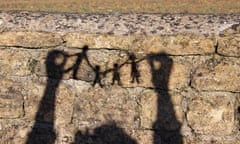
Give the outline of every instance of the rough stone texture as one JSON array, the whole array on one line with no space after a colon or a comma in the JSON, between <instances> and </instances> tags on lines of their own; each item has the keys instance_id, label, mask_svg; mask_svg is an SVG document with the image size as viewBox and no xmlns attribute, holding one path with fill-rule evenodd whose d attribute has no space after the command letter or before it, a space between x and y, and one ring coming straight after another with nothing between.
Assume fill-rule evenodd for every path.
<instances>
[{"instance_id":1,"label":"rough stone texture","mask_svg":"<svg viewBox=\"0 0 240 144\"><path fill-rule=\"evenodd\" d=\"M23 115L23 96L21 92L22 87L20 83L17 83L13 81L1 77L0 86L1 84L0 91L1 92L0 99L0 118L18 118Z\"/></svg>"},{"instance_id":2,"label":"rough stone texture","mask_svg":"<svg viewBox=\"0 0 240 144\"><path fill-rule=\"evenodd\" d=\"M91 89L85 92L78 96L75 103L74 104L74 112L73 121L76 126L83 127L87 126L92 127L100 126L103 123L107 123L112 121L116 122L119 126L127 128L137 128L139 123L137 107L137 103L135 101L135 97L129 95L128 91L124 89L122 89L118 87L111 87L113 88L105 89L98 88L96 89Z\"/></svg>"},{"instance_id":3,"label":"rough stone texture","mask_svg":"<svg viewBox=\"0 0 240 144\"><path fill-rule=\"evenodd\" d=\"M137 143L139 144L143 144L148 143L153 144L154 142L154 137L153 139L154 132L150 130L137 130L139 131L134 131L134 134L133 132L132 137L136 138ZM161 142L160 137L158 142L160 143Z\"/></svg>"},{"instance_id":4,"label":"rough stone texture","mask_svg":"<svg viewBox=\"0 0 240 144\"><path fill-rule=\"evenodd\" d=\"M170 130L174 130L179 129L181 125L179 122L183 122L184 118L184 114L181 105L183 97L181 94L173 93L167 93L163 91L155 90L145 90L141 95L141 116L141 126L146 129L150 129L152 128L159 129L164 128L170 131ZM153 123L158 119L159 124L155 127L153 127Z\"/></svg>"},{"instance_id":5,"label":"rough stone texture","mask_svg":"<svg viewBox=\"0 0 240 144\"><path fill-rule=\"evenodd\" d=\"M46 79L39 82L37 82L31 81L27 82L25 87L29 88L26 93L27 93L25 100L25 106L24 104L26 117L32 120L36 119L35 118L35 114L37 113L40 103L47 103L55 103L55 121L56 125L61 125L70 123L72 118L73 110L72 106L74 101L74 93L63 84L60 84L59 88L57 89L55 102L53 101L41 101L45 93L47 84ZM50 112L45 114L44 119L41 120L43 121L49 121L50 118L49 115L54 112Z\"/></svg>"},{"instance_id":6,"label":"rough stone texture","mask_svg":"<svg viewBox=\"0 0 240 144\"><path fill-rule=\"evenodd\" d=\"M216 92L202 92L200 93L193 93L189 94L191 95L189 99L188 100L188 106L187 119L189 123L189 125L193 128L195 133L202 134L207 134L219 136L229 135L233 133L235 129L235 120L233 116L235 111L234 104L235 106L235 97L236 95L230 93Z\"/></svg>"},{"instance_id":7,"label":"rough stone texture","mask_svg":"<svg viewBox=\"0 0 240 144\"><path fill-rule=\"evenodd\" d=\"M171 55L180 55L199 54L203 54L212 53L215 51L214 46L216 42L215 38L213 36L209 37L188 33L184 34L180 34L168 36L157 36L141 37L137 37L139 38L134 41L136 41L133 45L133 51L137 51L139 53L158 53L163 51Z\"/></svg>"},{"instance_id":8,"label":"rough stone texture","mask_svg":"<svg viewBox=\"0 0 240 144\"><path fill-rule=\"evenodd\" d=\"M10 144L19 143L24 144L25 142L26 137L29 130L30 132L31 128L26 126L28 124L23 120L19 120L21 119L15 120L8 119L6 120L2 120L1 119L0 124L4 125L4 128L1 129L0 134L0 139L1 143L5 143Z\"/></svg>"},{"instance_id":9,"label":"rough stone texture","mask_svg":"<svg viewBox=\"0 0 240 144\"><path fill-rule=\"evenodd\" d=\"M240 39L240 35L238 34L234 34L236 35L232 35L227 37L221 37L219 40L219 48L218 50L220 51L217 51L221 54L228 56L240 56L240 49L239 45Z\"/></svg>"},{"instance_id":10,"label":"rough stone texture","mask_svg":"<svg viewBox=\"0 0 240 144\"><path fill-rule=\"evenodd\" d=\"M239 70L240 66L240 62L238 58L231 58L219 57L215 57L211 59L207 59L203 64L198 66L198 67L193 74L192 79L192 86L199 90L217 90L236 91L240 91L240 87L239 83L240 79L240 72Z\"/></svg>"},{"instance_id":11,"label":"rough stone texture","mask_svg":"<svg viewBox=\"0 0 240 144\"><path fill-rule=\"evenodd\" d=\"M25 144L26 142L26 138L28 137L28 133L33 129L29 126L32 124L24 123L24 120L8 120L8 122L4 121L0 121L0 125L1 123L8 124L10 125L2 130L4 131L0 131L0 139L1 143L6 144L4 143L10 144L14 144L18 143L21 144ZM77 130L72 124L68 124L67 126L63 125L60 126L62 127L57 127L57 133L56 144L70 144L74 142L74 135ZM48 138L49 138L48 133L39 133L38 135L38 139L41 144L41 140ZM43 127L40 129L47 129L47 127Z\"/></svg>"},{"instance_id":12,"label":"rough stone texture","mask_svg":"<svg viewBox=\"0 0 240 144\"><path fill-rule=\"evenodd\" d=\"M135 40L136 40L134 36L120 36L102 35L78 33L68 33L65 37L66 45L69 47L76 47L81 48L88 44L89 48L94 48L98 49L100 48L117 49L128 50L132 47Z\"/></svg>"},{"instance_id":13,"label":"rough stone texture","mask_svg":"<svg viewBox=\"0 0 240 144\"><path fill-rule=\"evenodd\" d=\"M125 144L165 143L172 144L206 144L210 143L223 144L240 144L240 116L239 112L240 102L240 67L238 42L240 31L239 25L240 15L190 15L176 14L172 15L150 14L56 14L25 12L11 12L0 12L0 92L0 143L6 144L25 143L32 131L35 131L33 136L39 144L49 139L56 144L91 143L106 144L106 143ZM84 45L88 46L89 50L85 51ZM111 84L115 78L115 85ZM36 112L41 108L40 114Z\"/></svg>"},{"instance_id":14,"label":"rough stone texture","mask_svg":"<svg viewBox=\"0 0 240 144\"><path fill-rule=\"evenodd\" d=\"M15 50L7 49L0 49L0 56L1 54L0 63L0 74L6 76L6 75L13 76L26 76L31 74L31 68L29 67L30 65L31 59L31 55L26 51Z\"/></svg>"},{"instance_id":15,"label":"rough stone texture","mask_svg":"<svg viewBox=\"0 0 240 144\"><path fill-rule=\"evenodd\" d=\"M225 30L220 33L220 37L218 39L218 53L219 53L226 56L240 56L240 48L238 44L240 40L240 28L239 24L236 24Z\"/></svg>"},{"instance_id":16,"label":"rough stone texture","mask_svg":"<svg viewBox=\"0 0 240 144\"><path fill-rule=\"evenodd\" d=\"M147 87L156 87L164 89L180 89L186 87L188 84L190 73L190 65L189 61L183 61L177 58L171 57L167 58L157 54L154 57L158 59L157 62L161 65L167 65L171 66L171 70L170 74L166 71L162 71L162 72L156 75L151 72L151 67L148 58L145 59L137 63L138 70L140 74L139 80L139 84L135 80L132 84L132 80L131 71L132 71L131 64L124 65L120 70L121 78L121 80L123 84L123 86L130 87L138 86ZM162 81L158 81L155 85L153 82L153 78L154 80L157 75ZM167 78L169 74L169 79L167 79ZM162 67L163 70L165 68L163 67Z\"/></svg>"},{"instance_id":17,"label":"rough stone texture","mask_svg":"<svg viewBox=\"0 0 240 144\"><path fill-rule=\"evenodd\" d=\"M239 144L240 142L239 136L213 136L203 135L199 135L201 136L198 136L192 139L187 140L186 143L187 144L213 144L213 143L216 144Z\"/></svg>"},{"instance_id":18,"label":"rough stone texture","mask_svg":"<svg viewBox=\"0 0 240 144\"><path fill-rule=\"evenodd\" d=\"M0 40L1 38L0 45L1 46L14 46L19 47L36 48L51 47L59 45L63 42L60 35L58 34L49 33L39 32L4 32L0 34Z\"/></svg>"},{"instance_id":19,"label":"rough stone texture","mask_svg":"<svg viewBox=\"0 0 240 144\"><path fill-rule=\"evenodd\" d=\"M87 45L91 48L95 48L97 49L102 48L115 49L128 50L136 52L141 54L144 53L146 54L151 53L157 53L163 51L169 54L175 55L192 54L201 54L212 53L216 50L214 48L216 41L213 37L207 37L199 35L191 34L182 34L170 36L151 36L149 37L137 35L129 36L114 36L108 35L75 33L70 33L66 35L65 39L67 43L65 44L69 47L76 47L81 48Z\"/></svg>"}]
</instances>

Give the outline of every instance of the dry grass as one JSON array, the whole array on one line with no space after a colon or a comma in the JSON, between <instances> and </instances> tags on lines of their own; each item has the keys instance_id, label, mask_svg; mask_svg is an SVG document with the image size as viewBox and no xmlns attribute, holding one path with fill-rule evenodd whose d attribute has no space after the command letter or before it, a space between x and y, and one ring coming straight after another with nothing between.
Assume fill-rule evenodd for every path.
<instances>
[{"instance_id":1,"label":"dry grass","mask_svg":"<svg viewBox=\"0 0 240 144\"><path fill-rule=\"evenodd\" d=\"M160 13L240 13L240 0L10 0L4 1L6 0L0 0L0 10L22 10L37 11L60 12L72 12L95 13L101 13L118 12L127 13L131 12Z\"/></svg>"}]
</instances>

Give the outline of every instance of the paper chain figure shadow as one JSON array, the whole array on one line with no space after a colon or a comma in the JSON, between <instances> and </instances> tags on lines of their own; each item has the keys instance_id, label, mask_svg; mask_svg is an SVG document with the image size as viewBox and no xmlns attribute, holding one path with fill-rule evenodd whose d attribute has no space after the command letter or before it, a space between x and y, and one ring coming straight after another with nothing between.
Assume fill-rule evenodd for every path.
<instances>
[{"instance_id":1,"label":"paper chain figure shadow","mask_svg":"<svg viewBox=\"0 0 240 144\"><path fill-rule=\"evenodd\" d=\"M66 63L68 55L65 52L56 50L49 52L45 63L48 77L47 81L47 85L45 91L35 118L35 122L31 132L29 134L27 139L26 144L51 144L55 143L56 135L54 128L54 119L56 92L62 79L64 74L72 70L74 79L78 79L77 76L79 66L84 58L92 69L95 73L95 78L93 82L93 86L98 83L102 88L101 80L101 76L109 72L113 72L112 84L114 84L116 80L120 86L121 84L120 74L119 70L123 65L127 64L130 59L132 81L130 82L135 82L139 83L139 79L140 75L137 64L137 63L141 61L136 61L136 58L134 54L131 54L128 61L120 65L114 63L113 69L108 70L104 72L100 72L100 65L92 66L87 57L87 53L88 47L84 47L81 53L78 53L74 56L78 56L77 60L73 66L65 70L64 67ZM148 62L151 68L152 77L152 81L155 87L155 90L158 96L158 108L157 119L154 123L152 128L154 131L154 144L182 144L182 137L179 131L181 124L176 120L175 114L168 90L168 84L169 76L171 72L172 65L172 61L164 52L159 54L152 54L147 56ZM125 133L123 129L118 127L113 123L103 125L95 129L93 134L85 133L84 134L79 131L75 134L75 140L74 144L108 144L112 143L117 144L137 144L137 142ZM158 62L162 65L159 67L155 67L155 62ZM159 88L163 90L159 90Z\"/></svg>"},{"instance_id":2,"label":"paper chain figure shadow","mask_svg":"<svg viewBox=\"0 0 240 144\"><path fill-rule=\"evenodd\" d=\"M80 66L83 59L85 59L87 62L91 67L92 69L92 66L91 66L87 56L88 46L84 46L81 53L78 53L74 55L70 55L73 56L77 56L77 59L75 63L72 67L67 70L68 71L73 70L73 79L77 79L76 80L78 79L77 74L78 74L79 66Z\"/></svg>"},{"instance_id":3,"label":"paper chain figure shadow","mask_svg":"<svg viewBox=\"0 0 240 144\"><path fill-rule=\"evenodd\" d=\"M130 82L134 83L136 81L138 83L140 83L139 79L140 77L140 72L139 72L137 63L141 61L136 61L136 56L132 53L131 55L130 53L129 59L131 62L131 73L132 81Z\"/></svg>"}]
</instances>

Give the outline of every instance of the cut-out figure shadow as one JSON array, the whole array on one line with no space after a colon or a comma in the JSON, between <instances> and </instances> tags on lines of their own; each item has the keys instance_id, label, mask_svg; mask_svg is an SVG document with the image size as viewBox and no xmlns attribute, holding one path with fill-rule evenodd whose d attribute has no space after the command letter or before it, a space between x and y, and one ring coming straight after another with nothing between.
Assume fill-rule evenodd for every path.
<instances>
[{"instance_id":1,"label":"cut-out figure shadow","mask_svg":"<svg viewBox=\"0 0 240 144\"><path fill-rule=\"evenodd\" d=\"M103 87L103 84L101 82L101 77L100 66L98 65L96 65L94 69L95 74L94 83L93 81L93 86L94 86L98 83L100 87Z\"/></svg>"},{"instance_id":2,"label":"cut-out figure shadow","mask_svg":"<svg viewBox=\"0 0 240 144\"><path fill-rule=\"evenodd\" d=\"M80 53L78 53L70 56L77 56L76 62L75 62L73 66L67 69L67 72L71 70L73 70L73 79L79 80L78 79L77 75L78 73L79 67L81 64L83 59L85 59L90 67L93 69L93 68L89 61L87 56L88 46L84 46L82 49L82 52Z\"/></svg>"},{"instance_id":3,"label":"cut-out figure shadow","mask_svg":"<svg viewBox=\"0 0 240 144\"><path fill-rule=\"evenodd\" d=\"M180 130L181 124L176 118L175 113L172 102L170 96L168 92L168 86L169 78L170 76L173 63L172 58L168 57L166 53L161 53L157 54L152 54L148 55L148 62L151 68L152 78L152 82L154 86L155 91L157 94L157 106L158 104L157 111L157 116L156 120L153 124L152 128L154 131L154 144L182 144L182 135L180 134Z\"/></svg>"},{"instance_id":4,"label":"cut-out figure shadow","mask_svg":"<svg viewBox=\"0 0 240 144\"><path fill-rule=\"evenodd\" d=\"M28 138L26 142L26 144L52 144L54 143L56 138L56 134L54 128L54 118L55 106L56 92L64 74L66 71L64 70L64 66L66 63L67 58L67 54L62 51L56 50L52 50L54 51L49 52L47 58L45 62L48 80L47 78L47 85L45 89L43 97L41 100L38 111L37 112L35 118L35 122L31 132L28 134Z\"/></svg>"},{"instance_id":5,"label":"cut-out figure shadow","mask_svg":"<svg viewBox=\"0 0 240 144\"><path fill-rule=\"evenodd\" d=\"M112 81L112 85L116 84L115 83L116 80L119 86L123 85L122 84L120 77L120 72L119 71L120 67L122 66L118 67L120 66L118 64L114 64L113 72Z\"/></svg>"},{"instance_id":6,"label":"cut-out figure shadow","mask_svg":"<svg viewBox=\"0 0 240 144\"><path fill-rule=\"evenodd\" d=\"M115 123L111 124L106 124L101 126L94 129L93 134L89 134L88 130L84 133L83 133L80 131L78 131L75 135L75 139L73 144L137 144L137 142L125 133L125 131L121 128L117 127Z\"/></svg>"},{"instance_id":7,"label":"cut-out figure shadow","mask_svg":"<svg viewBox=\"0 0 240 144\"><path fill-rule=\"evenodd\" d=\"M139 72L137 63L138 63L136 60L136 56L132 53L131 55L130 53L129 59L131 62L131 75L132 79L131 83L134 83L136 81L138 83L140 83L139 79L140 77L140 72Z\"/></svg>"}]
</instances>

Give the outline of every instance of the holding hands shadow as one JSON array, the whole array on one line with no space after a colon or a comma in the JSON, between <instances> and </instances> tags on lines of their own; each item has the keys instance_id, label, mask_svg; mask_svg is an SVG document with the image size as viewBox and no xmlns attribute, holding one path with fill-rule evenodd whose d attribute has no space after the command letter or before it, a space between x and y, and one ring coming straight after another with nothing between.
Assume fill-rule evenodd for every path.
<instances>
[{"instance_id":1,"label":"holding hands shadow","mask_svg":"<svg viewBox=\"0 0 240 144\"><path fill-rule=\"evenodd\" d=\"M75 62L73 66L67 69L66 72L68 72L72 70L73 70L73 79L74 79L78 80L77 73L78 75L79 68L84 58L91 67L92 69L92 66L91 66L87 56L88 46L84 46L81 53L77 53L73 55L69 55L72 56L77 56L76 62Z\"/></svg>"},{"instance_id":2,"label":"holding hands shadow","mask_svg":"<svg viewBox=\"0 0 240 144\"><path fill-rule=\"evenodd\" d=\"M131 55L130 53L129 59L131 62L130 61L131 65L131 75L132 79L131 83L134 83L135 81L139 84L140 83L139 79L140 77L140 73L138 69L138 65L136 64L140 61L136 61L136 56L132 53Z\"/></svg>"}]
</instances>

